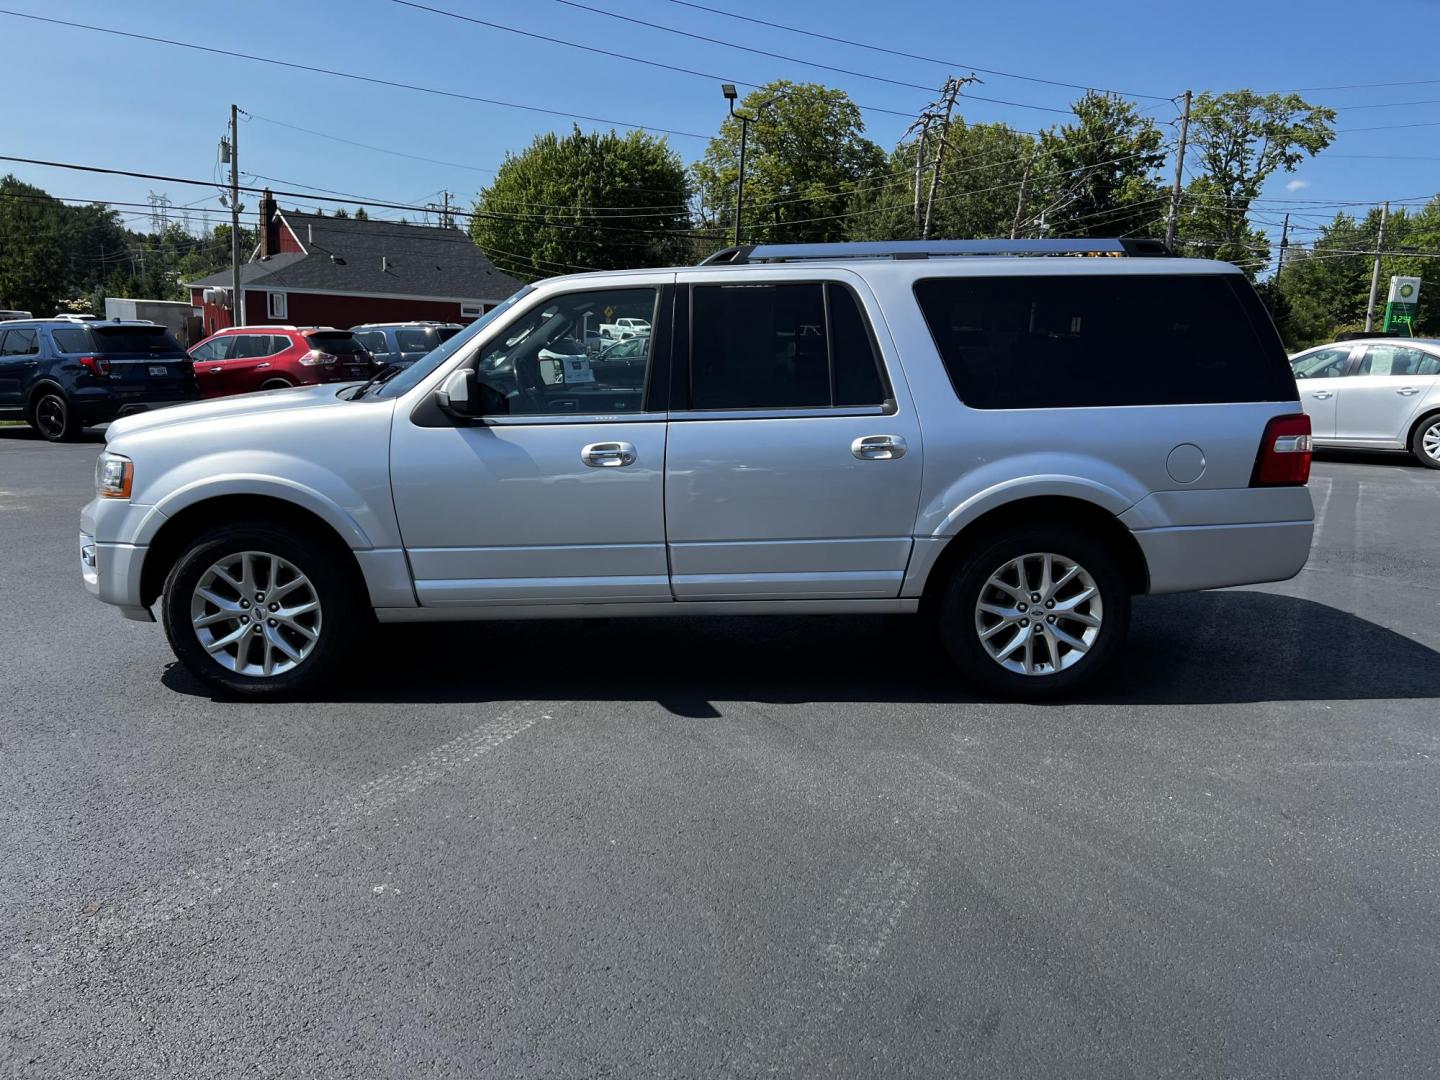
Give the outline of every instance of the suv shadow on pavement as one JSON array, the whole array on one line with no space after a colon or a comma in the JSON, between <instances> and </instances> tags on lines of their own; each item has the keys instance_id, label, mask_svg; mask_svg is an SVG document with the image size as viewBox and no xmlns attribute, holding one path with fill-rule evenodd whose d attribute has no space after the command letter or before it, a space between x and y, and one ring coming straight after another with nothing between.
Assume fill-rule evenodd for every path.
<instances>
[{"instance_id":1,"label":"suv shadow on pavement","mask_svg":"<svg viewBox=\"0 0 1440 1080\"><path fill-rule=\"evenodd\" d=\"M870 702L969 704L993 701L963 683L922 619L912 617L771 616L755 618L674 618L463 623L378 627L371 645L384 662L366 663L352 681L329 687L316 696L329 701L381 703L468 702L504 700L656 701L676 715L700 719L720 716L713 701L753 701L776 704ZM1138 599L1126 653L1091 692L1052 702L1127 705L1234 704L1252 702L1440 698L1440 653L1381 626L1315 601L1263 592L1235 590ZM176 663L163 674L164 685L179 693L212 697L212 692Z\"/></svg>"}]
</instances>

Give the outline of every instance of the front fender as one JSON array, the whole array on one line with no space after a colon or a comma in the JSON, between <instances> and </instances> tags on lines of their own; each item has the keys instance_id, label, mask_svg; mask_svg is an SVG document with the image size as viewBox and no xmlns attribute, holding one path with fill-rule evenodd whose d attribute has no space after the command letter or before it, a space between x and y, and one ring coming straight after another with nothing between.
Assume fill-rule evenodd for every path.
<instances>
[{"instance_id":1,"label":"front fender","mask_svg":"<svg viewBox=\"0 0 1440 1080\"><path fill-rule=\"evenodd\" d=\"M226 455L201 457L179 467L186 477L166 477L158 486L167 488L167 494L151 506L139 524L134 543L148 546L168 519L190 507L213 498L237 495L273 497L310 511L330 525L353 551L397 544L385 542L387 533L393 533L393 517L387 522L375 514L365 496L337 474L283 455L258 455L272 460L256 462L257 454L246 453L247 464L253 467L244 471L227 468ZM318 470L323 476L303 475ZM293 479L299 473L305 479Z\"/></svg>"}]
</instances>

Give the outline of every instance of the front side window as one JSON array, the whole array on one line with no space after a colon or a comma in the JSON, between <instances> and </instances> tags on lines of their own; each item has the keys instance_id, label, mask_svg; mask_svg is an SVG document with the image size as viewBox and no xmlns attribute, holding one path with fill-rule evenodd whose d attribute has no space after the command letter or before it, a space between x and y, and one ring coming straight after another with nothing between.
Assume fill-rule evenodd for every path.
<instances>
[{"instance_id":1,"label":"front side window","mask_svg":"<svg viewBox=\"0 0 1440 1080\"><path fill-rule=\"evenodd\" d=\"M694 286L692 290L690 408L697 410L816 408L884 405L887 397L873 339L852 291L835 283Z\"/></svg>"},{"instance_id":2,"label":"front side window","mask_svg":"<svg viewBox=\"0 0 1440 1080\"><path fill-rule=\"evenodd\" d=\"M1335 378L1343 375L1352 350L1346 347L1325 348L1299 357L1292 361L1292 369L1295 379Z\"/></svg>"},{"instance_id":3,"label":"front side window","mask_svg":"<svg viewBox=\"0 0 1440 1080\"><path fill-rule=\"evenodd\" d=\"M230 355L235 339L234 334L221 337L214 338L198 347L191 353L193 359L201 361L216 361L225 359Z\"/></svg>"},{"instance_id":4,"label":"front side window","mask_svg":"<svg viewBox=\"0 0 1440 1080\"><path fill-rule=\"evenodd\" d=\"M956 393L967 406L984 410L1294 401L1298 393L1278 334L1251 286L1236 275L1088 274L928 278L916 282L915 295Z\"/></svg>"},{"instance_id":5,"label":"front side window","mask_svg":"<svg viewBox=\"0 0 1440 1080\"><path fill-rule=\"evenodd\" d=\"M604 354L609 341L601 337L599 327L623 317L637 317L649 322L654 318L658 292L654 287L573 292L549 299L511 325L482 351L476 367L478 381L490 389L490 411L498 415L585 415L641 412L651 357L650 335L631 339L639 343L637 354L618 358Z\"/></svg>"}]
</instances>

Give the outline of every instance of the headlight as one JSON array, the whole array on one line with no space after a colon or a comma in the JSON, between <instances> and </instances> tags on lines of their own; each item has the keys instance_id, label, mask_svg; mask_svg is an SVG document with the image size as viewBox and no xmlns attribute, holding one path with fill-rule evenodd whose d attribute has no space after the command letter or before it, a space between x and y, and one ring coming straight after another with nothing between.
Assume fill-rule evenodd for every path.
<instances>
[{"instance_id":1,"label":"headlight","mask_svg":"<svg viewBox=\"0 0 1440 1080\"><path fill-rule=\"evenodd\" d=\"M133 479L133 463L128 457L104 451L99 457L96 468L96 488L100 497L105 498L128 499L131 494Z\"/></svg>"}]
</instances>

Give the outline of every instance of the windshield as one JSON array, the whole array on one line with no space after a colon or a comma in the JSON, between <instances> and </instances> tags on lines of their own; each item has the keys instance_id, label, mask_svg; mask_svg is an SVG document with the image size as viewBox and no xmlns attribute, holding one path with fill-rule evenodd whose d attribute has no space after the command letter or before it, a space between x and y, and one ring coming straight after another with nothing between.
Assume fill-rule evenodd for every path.
<instances>
[{"instance_id":1,"label":"windshield","mask_svg":"<svg viewBox=\"0 0 1440 1080\"><path fill-rule=\"evenodd\" d=\"M374 388L368 393L378 398L394 398L402 395L422 381L453 355L464 348L490 324L514 306L524 297L533 291L533 287L527 285L446 341L392 378Z\"/></svg>"}]
</instances>

